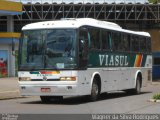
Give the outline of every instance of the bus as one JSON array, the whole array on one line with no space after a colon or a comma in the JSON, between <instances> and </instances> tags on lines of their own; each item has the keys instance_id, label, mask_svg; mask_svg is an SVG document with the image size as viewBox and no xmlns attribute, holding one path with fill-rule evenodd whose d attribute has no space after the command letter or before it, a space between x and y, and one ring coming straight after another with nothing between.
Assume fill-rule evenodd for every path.
<instances>
[{"instance_id":1,"label":"bus","mask_svg":"<svg viewBox=\"0 0 160 120\"><path fill-rule=\"evenodd\" d=\"M92 101L96 101L99 97L101 93L115 91L125 91L130 93L139 94L141 91L142 86L146 85L146 82L151 80L152 69L151 38L148 32L138 32L124 29L117 24L110 22L97 20L90 18L70 18L58 20L33 23L27 25L22 28L22 34L19 45L19 60L18 67L19 87L21 95L26 96L40 96L42 102L48 102L54 99L62 100L64 96L79 96L86 95Z\"/></svg>"}]
</instances>

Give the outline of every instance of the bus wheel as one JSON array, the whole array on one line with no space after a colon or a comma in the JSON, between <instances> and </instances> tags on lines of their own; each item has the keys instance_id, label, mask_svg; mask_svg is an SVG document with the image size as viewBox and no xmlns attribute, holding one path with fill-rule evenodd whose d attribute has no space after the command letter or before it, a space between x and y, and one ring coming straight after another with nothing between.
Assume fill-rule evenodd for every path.
<instances>
[{"instance_id":1,"label":"bus wheel","mask_svg":"<svg viewBox=\"0 0 160 120\"><path fill-rule=\"evenodd\" d=\"M141 80L139 76L137 76L136 85L134 89L131 89L125 90L127 94L140 94L141 90L141 84L140 80Z\"/></svg>"},{"instance_id":2,"label":"bus wheel","mask_svg":"<svg viewBox=\"0 0 160 120\"><path fill-rule=\"evenodd\" d=\"M137 76L136 85L135 89L134 90L134 94L140 94L141 92L141 84L140 80L141 80L139 76Z\"/></svg>"},{"instance_id":3,"label":"bus wheel","mask_svg":"<svg viewBox=\"0 0 160 120\"><path fill-rule=\"evenodd\" d=\"M92 101L96 101L98 98L100 94L100 86L98 84L97 80L94 79L93 82L91 91L90 100Z\"/></svg>"}]
</instances>

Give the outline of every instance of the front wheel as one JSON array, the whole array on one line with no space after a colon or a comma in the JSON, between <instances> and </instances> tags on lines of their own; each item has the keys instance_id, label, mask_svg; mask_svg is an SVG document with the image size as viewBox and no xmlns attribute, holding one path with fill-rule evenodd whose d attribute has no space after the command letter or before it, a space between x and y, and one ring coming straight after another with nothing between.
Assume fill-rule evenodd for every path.
<instances>
[{"instance_id":1,"label":"front wheel","mask_svg":"<svg viewBox=\"0 0 160 120\"><path fill-rule=\"evenodd\" d=\"M90 98L91 101L96 101L98 98L100 94L100 86L99 86L97 81L95 80L94 79L92 86Z\"/></svg>"}]
</instances>

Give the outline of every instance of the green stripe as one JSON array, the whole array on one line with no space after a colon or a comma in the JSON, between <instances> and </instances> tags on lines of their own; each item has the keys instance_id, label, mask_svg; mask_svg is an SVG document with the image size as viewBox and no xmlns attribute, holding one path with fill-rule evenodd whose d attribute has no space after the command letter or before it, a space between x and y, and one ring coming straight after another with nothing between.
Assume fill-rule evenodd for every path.
<instances>
[{"instance_id":1,"label":"green stripe","mask_svg":"<svg viewBox=\"0 0 160 120\"><path fill-rule=\"evenodd\" d=\"M135 54L126 53L122 53L116 52L118 53L107 52L103 52L93 51L89 53L89 58L88 67L92 67L90 68L97 67L134 67L135 62L136 58L136 54L137 56L136 52ZM142 62L141 67L144 67L146 62L147 55L145 54L144 53Z\"/></svg>"},{"instance_id":2,"label":"green stripe","mask_svg":"<svg viewBox=\"0 0 160 120\"><path fill-rule=\"evenodd\" d=\"M32 72L29 73L31 74L40 74L40 73L36 71L32 71Z\"/></svg>"}]
</instances>

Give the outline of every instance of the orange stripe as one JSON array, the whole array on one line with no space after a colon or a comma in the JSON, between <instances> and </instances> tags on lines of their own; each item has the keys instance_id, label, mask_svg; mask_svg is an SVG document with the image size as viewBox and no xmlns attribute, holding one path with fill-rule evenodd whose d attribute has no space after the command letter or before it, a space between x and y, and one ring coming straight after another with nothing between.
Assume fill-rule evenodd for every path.
<instances>
[{"instance_id":1,"label":"orange stripe","mask_svg":"<svg viewBox=\"0 0 160 120\"><path fill-rule=\"evenodd\" d=\"M134 66L137 67L141 67L142 57L144 56L140 55L136 55L136 58Z\"/></svg>"},{"instance_id":2,"label":"orange stripe","mask_svg":"<svg viewBox=\"0 0 160 120\"><path fill-rule=\"evenodd\" d=\"M60 74L60 72L58 71L42 71L39 73L44 74Z\"/></svg>"}]
</instances>

